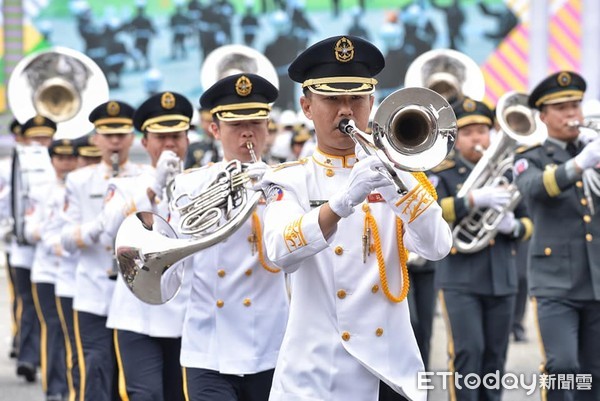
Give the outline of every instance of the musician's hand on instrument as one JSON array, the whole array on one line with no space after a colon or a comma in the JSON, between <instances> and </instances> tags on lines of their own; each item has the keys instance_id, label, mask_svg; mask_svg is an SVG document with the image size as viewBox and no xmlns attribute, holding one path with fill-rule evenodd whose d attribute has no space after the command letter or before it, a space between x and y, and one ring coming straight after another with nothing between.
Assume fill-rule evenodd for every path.
<instances>
[{"instance_id":1,"label":"musician's hand on instrument","mask_svg":"<svg viewBox=\"0 0 600 401\"><path fill-rule=\"evenodd\" d=\"M515 217L513 212L507 212L497 225L497 229L499 233L506 234L512 234L514 231L518 223L517 219Z\"/></svg>"},{"instance_id":2,"label":"musician's hand on instrument","mask_svg":"<svg viewBox=\"0 0 600 401\"><path fill-rule=\"evenodd\" d=\"M104 222L105 216L101 213L97 218L89 222L87 222L81 225L80 229L81 239L87 246L97 243L100 236L104 229Z\"/></svg>"},{"instance_id":3,"label":"musician's hand on instrument","mask_svg":"<svg viewBox=\"0 0 600 401\"><path fill-rule=\"evenodd\" d=\"M358 142L355 146L355 154L358 160L363 160L367 158L368 156L368 155L361 145Z\"/></svg>"},{"instance_id":4,"label":"musician's hand on instrument","mask_svg":"<svg viewBox=\"0 0 600 401\"><path fill-rule=\"evenodd\" d=\"M583 149L578 155L574 157L575 164L582 170L585 170L597 166L600 162L600 136L586 145Z\"/></svg>"},{"instance_id":5,"label":"musician's hand on instrument","mask_svg":"<svg viewBox=\"0 0 600 401\"><path fill-rule=\"evenodd\" d=\"M469 191L469 204L473 207L501 209L509 203L511 198L511 192L504 187L498 186L486 186Z\"/></svg>"},{"instance_id":6,"label":"musician's hand on instrument","mask_svg":"<svg viewBox=\"0 0 600 401\"><path fill-rule=\"evenodd\" d=\"M258 162L250 163L246 168L246 173L251 180L250 184L250 188L256 191L262 189L262 180L263 176L269 167L265 162L261 161L256 161Z\"/></svg>"},{"instance_id":7,"label":"musician's hand on instrument","mask_svg":"<svg viewBox=\"0 0 600 401\"><path fill-rule=\"evenodd\" d=\"M168 150L164 150L161 154L158 160L155 173L155 180L153 184L150 188L154 193L156 195L160 195L167 184L168 177L174 177L180 170L180 158L172 151Z\"/></svg>"},{"instance_id":8,"label":"musician's hand on instrument","mask_svg":"<svg viewBox=\"0 0 600 401\"><path fill-rule=\"evenodd\" d=\"M341 217L347 217L354 212L354 207L364 201L366 197L372 190L381 186L389 184L389 180L377 170L383 168L382 162L375 156L368 156L368 157L356 163L353 167L346 185L345 190L337 193L330 198L328 203L333 212Z\"/></svg>"}]
</instances>

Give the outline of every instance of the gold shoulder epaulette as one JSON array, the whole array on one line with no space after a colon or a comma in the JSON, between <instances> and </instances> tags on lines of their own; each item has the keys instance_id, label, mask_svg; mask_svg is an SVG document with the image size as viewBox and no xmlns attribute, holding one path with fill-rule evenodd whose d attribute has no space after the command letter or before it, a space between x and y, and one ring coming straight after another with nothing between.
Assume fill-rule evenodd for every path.
<instances>
[{"instance_id":1,"label":"gold shoulder epaulette","mask_svg":"<svg viewBox=\"0 0 600 401\"><path fill-rule=\"evenodd\" d=\"M286 168L299 165L303 165L307 163L308 162L308 158L303 158L296 161L293 161L281 163L274 166L273 167L273 171L278 171L283 169Z\"/></svg>"},{"instance_id":2,"label":"gold shoulder epaulette","mask_svg":"<svg viewBox=\"0 0 600 401\"><path fill-rule=\"evenodd\" d=\"M432 169L431 168L431 172L436 173L452 168L455 166L455 161L451 159L444 159L440 164Z\"/></svg>"},{"instance_id":3,"label":"gold shoulder epaulette","mask_svg":"<svg viewBox=\"0 0 600 401\"><path fill-rule=\"evenodd\" d=\"M541 143L536 143L536 144L528 146L522 146L518 147L515 151L516 154L521 154L526 152L530 150L538 147L541 146Z\"/></svg>"}]
</instances>

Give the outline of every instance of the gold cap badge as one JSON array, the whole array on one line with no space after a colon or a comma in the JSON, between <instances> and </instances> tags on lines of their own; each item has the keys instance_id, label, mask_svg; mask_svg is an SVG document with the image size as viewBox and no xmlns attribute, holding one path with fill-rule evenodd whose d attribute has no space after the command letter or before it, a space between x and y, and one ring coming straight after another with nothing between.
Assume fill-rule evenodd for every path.
<instances>
[{"instance_id":1,"label":"gold cap badge","mask_svg":"<svg viewBox=\"0 0 600 401\"><path fill-rule=\"evenodd\" d=\"M40 126L38 125L43 125L45 120L43 116L39 115L36 115L33 120L34 124Z\"/></svg>"},{"instance_id":2,"label":"gold cap badge","mask_svg":"<svg viewBox=\"0 0 600 401\"><path fill-rule=\"evenodd\" d=\"M235 86L236 93L240 96L244 97L250 95L250 94L252 90L252 83L249 78L245 77L247 76L241 75L237 80Z\"/></svg>"},{"instance_id":3,"label":"gold cap badge","mask_svg":"<svg viewBox=\"0 0 600 401\"><path fill-rule=\"evenodd\" d=\"M342 62L346 62L351 61L354 57L354 47L352 42L346 37L343 37L337 41L335 45L334 49L336 60Z\"/></svg>"},{"instance_id":4,"label":"gold cap badge","mask_svg":"<svg viewBox=\"0 0 600 401\"><path fill-rule=\"evenodd\" d=\"M110 101L107 105L107 112L109 116L117 116L120 112L120 107L118 103L114 101Z\"/></svg>"},{"instance_id":5,"label":"gold cap badge","mask_svg":"<svg viewBox=\"0 0 600 401\"><path fill-rule=\"evenodd\" d=\"M161 106L165 109L171 109L175 107L175 97L172 93L168 92L166 92L162 95L161 100Z\"/></svg>"},{"instance_id":6,"label":"gold cap badge","mask_svg":"<svg viewBox=\"0 0 600 401\"><path fill-rule=\"evenodd\" d=\"M572 80L572 79L571 75L567 72L562 72L558 75L557 80L558 84L561 86L567 86L571 84Z\"/></svg>"},{"instance_id":7,"label":"gold cap badge","mask_svg":"<svg viewBox=\"0 0 600 401\"><path fill-rule=\"evenodd\" d=\"M463 109L467 112L472 112L476 110L476 103L471 99L465 99L463 103Z\"/></svg>"}]
</instances>

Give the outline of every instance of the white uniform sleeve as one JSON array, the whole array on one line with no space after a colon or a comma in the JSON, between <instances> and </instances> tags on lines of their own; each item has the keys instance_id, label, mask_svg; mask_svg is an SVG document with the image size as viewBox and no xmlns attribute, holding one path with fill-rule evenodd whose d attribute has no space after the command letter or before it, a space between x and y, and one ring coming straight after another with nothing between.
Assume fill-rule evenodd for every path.
<instances>
[{"instance_id":1,"label":"white uniform sleeve","mask_svg":"<svg viewBox=\"0 0 600 401\"><path fill-rule=\"evenodd\" d=\"M443 219L441 207L422 185L415 180L410 173L402 172L402 179L407 185L409 192L402 196L396 193L394 188L390 186L378 189L382 194L393 211L404 223L404 245L410 252L414 252L429 260L435 261L444 258L450 251L452 244L452 234L448 223Z\"/></svg>"},{"instance_id":2,"label":"white uniform sleeve","mask_svg":"<svg viewBox=\"0 0 600 401\"><path fill-rule=\"evenodd\" d=\"M81 229L80 225L82 220L81 207L76 191L76 184L70 179L71 175L67 175L66 184L65 201L63 208L63 219L65 223L61 231L61 243L63 248L69 252L75 252L78 248L82 248L84 245L81 236Z\"/></svg>"},{"instance_id":3,"label":"white uniform sleeve","mask_svg":"<svg viewBox=\"0 0 600 401\"><path fill-rule=\"evenodd\" d=\"M318 222L320 207L312 209L307 205L301 205L298 194L305 192L305 187L302 182L303 176L303 170L299 168L285 172L293 176L296 185L283 184L282 175L277 172L267 172L263 180L267 205L264 214L264 241L269 259L282 268L287 274L297 270L300 262L307 258L320 252L330 245L324 237Z\"/></svg>"}]
</instances>

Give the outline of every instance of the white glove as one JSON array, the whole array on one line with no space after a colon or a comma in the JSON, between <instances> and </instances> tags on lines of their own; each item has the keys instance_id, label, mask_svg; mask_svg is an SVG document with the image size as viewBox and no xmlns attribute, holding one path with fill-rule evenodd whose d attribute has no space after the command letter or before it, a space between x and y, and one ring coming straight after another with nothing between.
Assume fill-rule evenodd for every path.
<instances>
[{"instance_id":1,"label":"white glove","mask_svg":"<svg viewBox=\"0 0 600 401\"><path fill-rule=\"evenodd\" d=\"M518 223L517 219L515 217L513 212L507 212L504 216L500 221L497 227L498 232L504 234L508 235L513 233Z\"/></svg>"},{"instance_id":2,"label":"white glove","mask_svg":"<svg viewBox=\"0 0 600 401\"><path fill-rule=\"evenodd\" d=\"M469 196L474 207L501 209L510 202L511 194L506 188L498 186L486 186L470 191L468 196Z\"/></svg>"},{"instance_id":3,"label":"white glove","mask_svg":"<svg viewBox=\"0 0 600 401\"><path fill-rule=\"evenodd\" d=\"M600 137L587 144L584 148L578 155L573 158L577 166L583 170L595 167L600 161Z\"/></svg>"},{"instance_id":4,"label":"white glove","mask_svg":"<svg viewBox=\"0 0 600 401\"><path fill-rule=\"evenodd\" d=\"M254 190L261 190L262 186L262 180L263 176L269 167L265 162L261 161L257 161L248 165L247 166L245 171L251 181L250 188Z\"/></svg>"},{"instance_id":5,"label":"white glove","mask_svg":"<svg viewBox=\"0 0 600 401\"><path fill-rule=\"evenodd\" d=\"M158 160L155 173L155 180L153 184L150 188L156 195L160 195L167 184L167 180L180 172L180 159L172 150L164 150L161 154Z\"/></svg>"},{"instance_id":6,"label":"white glove","mask_svg":"<svg viewBox=\"0 0 600 401\"><path fill-rule=\"evenodd\" d=\"M376 168L383 168L381 161L375 156L369 156L365 159L361 160L354 165L350 174L345 190L337 193L330 198L328 203L333 212L341 217L347 217L354 212L354 207L363 201L370 192L374 189L384 185L389 185L388 179L378 172Z\"/></svg>"},{"instance_id":7,"label":"white glove","mask_svg":"<svg viewBox=\"0 0 600 401\"><path fill-rule=\"evenodd\" d=\"M368 156L367 154L361 145L357 143L355 146L355 154L358 160L363 160L367 158Z\"/></svg>"},{"instance_id":8,"label":"white glove","mask_svg":"<svg viewBox=\"0 0 600 401\"><path fill-rule=\"evenodd\" d=\"M97 243L100 236L104 229L104 214L100 214L95 220L82 224L80 228L80 232L82 241L88 246Z\"/></svg>"}]
</instances>

